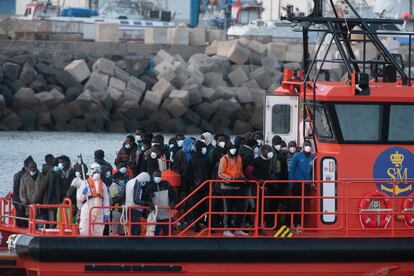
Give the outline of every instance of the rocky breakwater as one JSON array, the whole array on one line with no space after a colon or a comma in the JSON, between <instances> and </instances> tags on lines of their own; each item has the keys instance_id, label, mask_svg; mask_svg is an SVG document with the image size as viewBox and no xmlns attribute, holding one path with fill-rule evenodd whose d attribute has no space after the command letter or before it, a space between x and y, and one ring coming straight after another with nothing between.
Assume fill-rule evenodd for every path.
<instances>
[{"instance_id":1,"label":"rocky breakwater","mask_svg":"<svg viewBox=\"0 0 414 276\"><path fill-rule=\"evenodd\" d=\"M151 131L198 133L202 131L221 131L234 134L246 132L262 128L264 94L268 91L273 91L276 85L280 82L282 75L277 57L281 50L271 44L266 45L256 41L242 39L233 41L215 42L206 48L206 52L193 55L188 61L178 55L174 56L161 49L156 55L136 62L128 62L124 59L112 60L103 57L93 61L80 59L71 61L62 71L53 67L53 61L37 63L27 62L20 64L11 60L2 64L0 71L0 130L89 131L131 132L141 125Z\"/></svg>"}]
</instances>

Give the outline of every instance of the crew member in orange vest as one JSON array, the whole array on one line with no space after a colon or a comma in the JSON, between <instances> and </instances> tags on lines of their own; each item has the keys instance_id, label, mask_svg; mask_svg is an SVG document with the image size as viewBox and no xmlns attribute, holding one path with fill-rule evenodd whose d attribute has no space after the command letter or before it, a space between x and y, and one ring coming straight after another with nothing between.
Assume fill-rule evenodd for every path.
<instances>
[{"instance_id":1,"label":"crew member in orange vest","mask_svg":"<svg viewBox=\"0 0 414 276\"><path fill-rule=\"evenodd\" d=\"M102 236L105 225L101 224L94 224L101 222L109 222L110 208L94 208L92 207L105 206L110 206L107 188L101 179L101 166L97 163L93 163L90 167L90 173L87 181L83 181L77 192L77 199L83 203L81 210L79 227L80 235L87 236Z\"/></svg>"}]
</instances>

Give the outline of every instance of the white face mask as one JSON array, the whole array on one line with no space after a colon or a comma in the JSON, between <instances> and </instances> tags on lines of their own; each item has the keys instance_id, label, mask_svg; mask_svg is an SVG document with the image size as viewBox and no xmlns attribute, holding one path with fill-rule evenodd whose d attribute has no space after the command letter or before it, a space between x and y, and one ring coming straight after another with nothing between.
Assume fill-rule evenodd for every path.
<instances>
[{"instance_id":1,"label":"white face mask","mask_svg":"<svg viewBox=\"0 0 414 276\"><path fill-rule=\"evenodd\" d=\"M207 152L207 148L203 147L201 150L201 152L204 156Z\"/></svg>"},{"instance_id":2,"label":"white face mask","mask_svg":"<svg viewBox=\"0 0 414 276\"><path fill-rule=\"evenodd\" d=\"M231 155L235 155L237 151L237 149L233 149L235 148L229 150L229 151Z\"/></svg>"},{"instance_id":3,"label":"white face mask","mask_svg":"<svg viewBox=\"0 0 414 276\"><path fill-rule=\"evenodd\" d=\"M37 175L36 174L37 172L36 171L34 172L31 171L29 172L31 176Z\"/></svg>"},{"instance_id":4,"label":"white face mask","mask_svg":"<svg viewBox=\"0 0 414 276\"><path fill-rule=\"evenodd\" d=\"M93 175L93 179L96 181L100 179L100 174L98 173L94 173Z\"/></svg>"},{"instance_id":5,"label":"white face mask","mask_svg":"<svg viewBox=\"0 0 414 276\"><path fill-rule=\"evenodd\" d=\"M204 143L205 144L206 144L206 140L204 139L199 140Z\"/></svg>"},{"instance_id":6,"label":"white face mask","mask_svg":"<svg viewBox=\"0 0 414 276\"><path fill-rule=\"evenodd\" d=\"M58 167L61 171L62 169L63 171L64 167L63 163L58 163Z\"/></svg>"},{"instance_id":7,"label":"white face mask","mask_svg":"<svg viewBox=\"0 0 414 276\"><path fill-rule=\"evenodd\" d=\"M296 151L296 147L290 147L289 149L290 153L295 153Z\"/></svg>"},{"instance_id":8,"label":"white face mask","mask_svg":"<svg viewBox=\"0 0 414 276\"><path fill-rule=\"evenodd\" d=\"M106 178L110 178L111 176L111 172L108 170L106 173Z\"/></svg>"},{"instance_id":9,"label":"white face mask","mask_svg":"<svg viewBox=\"0 0 414 276\"><path fill-rule=\"evenodd\" d=\"M217 145L219 146L217 147L224 148L226 143L223 141L219 142Z\"/></svg>"},{"instance_id":10,"label":"white face mask","mask_svg":"<svg viewBox=\"0 0 414 276\"><path fill-rule=\"evenodd\" d=\"M154 147L156 145L158 145L158 143L151 143L151 146Z\"/></svg>"},{"instance_id":11,"label":"white face mask","mask_svg":"<svg viewBox=\"0 0 414 276\"><path fill-rule=\"evenodd\" d=\"M267 155L268 160L269 159L272 159L273 157L273 152L269 152Z\"/></svg>"},{"instance_id":12,"label":"white face mask","mask_svg":"<svg viewBox=\"0 0 414 276\"><path fill-rule=\"evenodd\" d=\"M138 135L135 136L137 142L141 142L142 140L142 136Z\"/></svg>"},{"instance_id":13,"label":"white face mask","mask_svg":"<svg viewBox=\"0 0 414 276\"><path fill-rule=\"evenodd\" d=\"M128 144L125 144L125 148L128 149L132 147Z\"/></svg>"},{"instance_id":14,"label":"white face mask","mask_svg":"<svg viewBox=\"0 0 414 276\"><path fill-rule=\"evenodd\" d=\"M161 182L161 177L154 177L154 182L158 184L159 183Z\"/></svg>"},{"instance_id":15,"label":"white face mask","mask_svg":"<svg viewBox=\"0 0 414 276\"><path fill-rule=\"evenodd\" d=\"M123 167L119 169L119 172L123 174L126 173L127 169L126 167Z\"/></svg>"},{"instance_id":16,"label":"white face mask","mask_svg":"<svg viewBox=\"0 0 414 276\"><path fill-rule=\"evenodd\" d=\"M156 159L157 158L157 154L155 152L151 152L151 158Z\"/></svg>"},{"instance_id":17,"label":"white face mask","mask_svg":"<svg viewBox=\"0 0 414 276\"><path fill-rule=\"evenodd\" d=\"M78 179L80 176L80 172L78 171L77 172L76 170L75 175Z\"/></svg>"},{"instance_id":18,"label":"white face mask","mask_svg":"<svg viewBox=\"0 0 414 276\"><path fill-rule=\"evenodd\" d=\"M141 146L141 150L144 151L145 151L145 147L143 146Z\"/></svg>"},{"instance_id":19,"label":"white face mask","mask_svg":"<svg viewBox=\"0 0 414 276\"><path fill-rule=\"evenodd\" d=\"M274 147L276 151L280 151L281 149L281 145L275 145Z\"/></svg>"},{"instance_id":20,"label":"white face mask","mask_svg":"<svg viewBox=\"0 0 414 276\"><path fill-rule=\"evenodd\" d=\"M174 148L174 144L169 144L169 148L171 149Z\"/></svg>"},{"instance_id":21,"label":"white face mask","mask_svg":"<svg viewBox=\"0 0 414 276\"><path fill-rule=\"evenodd\" d=\"M306 153L310 153L312 149L311 146L306 146L305 145L304 150Z\"/></svg>"},{"instance_id":22,"label":"white face mask","mask_svg":"<svg viewBox=\"0 0 414 276\"><path fill-rule=\"evenodd\" d=\"M184 146L183 145L184 140L178 140L177 143L178 146L180 147Z\"/></svg>"},{"instance_id":23,"label":"white face mask","mask_svg":"<svg viewBox=\"0 0 414 276\"><path fill-rule=\"evenodd\" d=\"M263 140L259 140L261 139L257 140L256 140L259 146L263 145Z\"/></svg>"}]
</instances>

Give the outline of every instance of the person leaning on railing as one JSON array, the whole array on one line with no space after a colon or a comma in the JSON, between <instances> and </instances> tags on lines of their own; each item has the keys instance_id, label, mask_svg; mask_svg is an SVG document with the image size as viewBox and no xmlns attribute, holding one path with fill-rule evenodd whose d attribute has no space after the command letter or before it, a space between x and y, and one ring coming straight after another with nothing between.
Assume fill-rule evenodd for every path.
<instances>
[{"instance_id":1,"label":"person leaning on railing","mask_svg":"<svg viewBox=\"0 0 414 276\"><path fill-rule=\"evenodd\" d=\"M226 182L226 180L244 180L242 159L238 152L239 150L237 146L230 143L228 153L221 158L219 162L218 175L219 179L223 180L220 187L220 193L224 196L246 196L246 187L241 187L239 183ZM245 212L245 199L237 199L223 198L223 212ZM224 228L240 228L243 217L241 214L231 215L224 214L223 219L223 224ZM231 231L225 230L222 235L229 237L233 237L234 235ZM248 234L241 230L236 230L235 235L247 236Z\"/></svg>"}]
</instances>

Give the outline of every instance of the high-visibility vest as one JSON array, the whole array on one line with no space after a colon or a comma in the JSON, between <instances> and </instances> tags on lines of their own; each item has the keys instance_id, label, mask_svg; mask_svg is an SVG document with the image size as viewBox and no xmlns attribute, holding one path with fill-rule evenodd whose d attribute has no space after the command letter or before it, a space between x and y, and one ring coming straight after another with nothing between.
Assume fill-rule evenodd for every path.
<instances>
[{"instance_id":1,"label":"high-visibility vest","mask_svg":"<svg viewBox=\"0 0 414 276\"><path fill-rule=\"evenodd\" d=\"M88 184L91 191L91 198L99 197L103 198L104 197L104 193L103 186L104 184L99 178L98 183L98 192L95 186L95 183L92 177L89 177L88 180Z\"/></svg>"}]
</instances>

